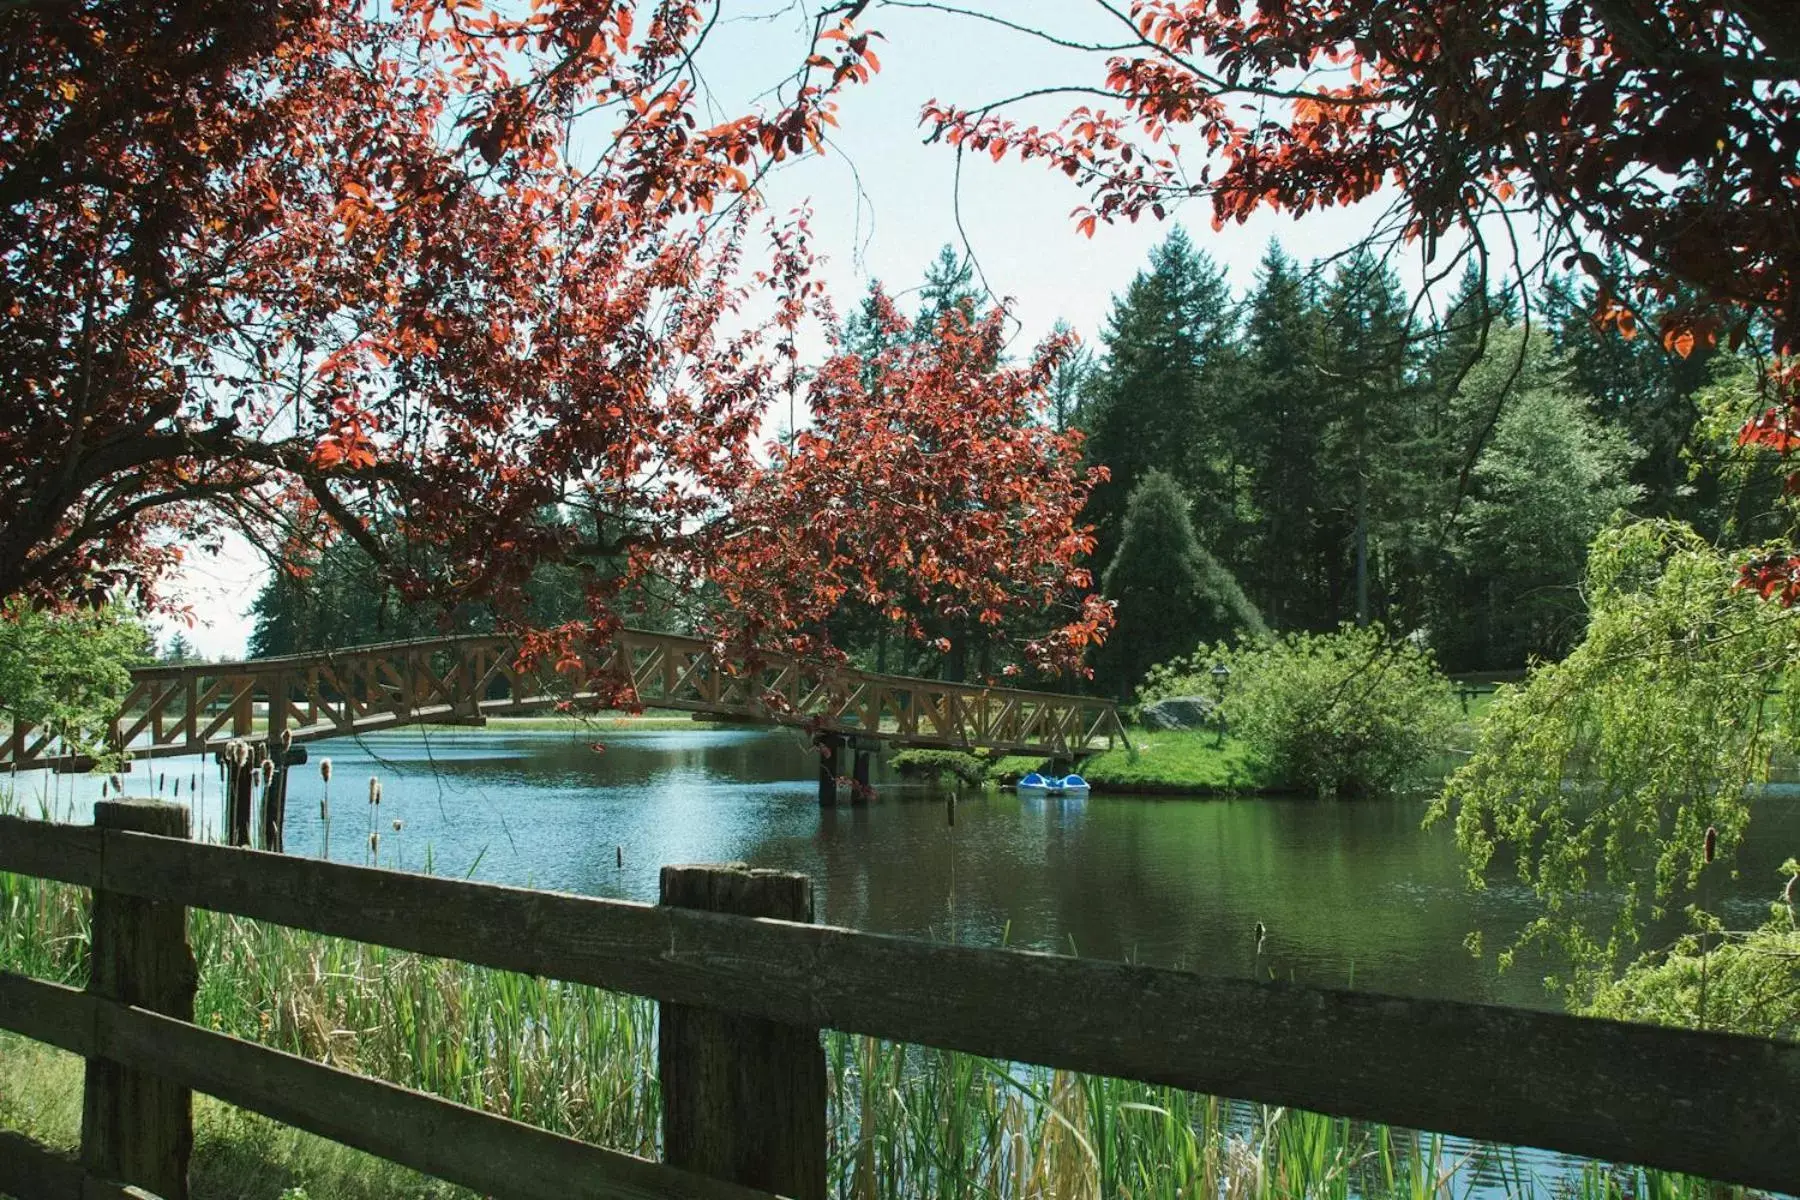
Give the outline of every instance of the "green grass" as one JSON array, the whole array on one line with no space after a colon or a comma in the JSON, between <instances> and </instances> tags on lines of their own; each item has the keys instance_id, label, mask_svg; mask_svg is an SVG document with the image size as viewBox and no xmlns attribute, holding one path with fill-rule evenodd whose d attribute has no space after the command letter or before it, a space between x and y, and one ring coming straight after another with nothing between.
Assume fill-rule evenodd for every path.
<instances>
[{"instance_id":1,"label":"green grass","mask_svg":"<svg viewBox=\"0 0 1800 1200\"><path fill-rule=\"evenodd\" d=\"M1255 762L1246 744L1228 735L1221 742L1211 730L1153 731L1139 728L1129 730L1130 750L1121 745L1084 761L1080 772L1096 791L1134 793L1226 793L1269 789L1272 782Z\"/></svg>"},{"instance_id":2,"label":"green grass","mask_svg":"<svg viewBox=\"0 0 1800 1200\"><path fill-rule=\"evenodd\" d=\"M1096 792L1164 794L1228 793L1266 789L1269 784L1252 759L1246 744L1227 736L1219 745L1213 731L1161 732L1135 728L1128 731L1131 749L1122 745L1090 757L1080 764L1079 771ZM948 750L907 750L894 755L890 762L902 775L974 782L981 780L1008 787L1028 773L1050 770L1051 760L1040 756L1014 755L991 758Z\"/></svg>"},{"instance_id":3,"label":"green grass","mask_svg":"<svg viewBox=\"0 0 1800 1200\"><path fill-rule=\"evenodd\" d=\"M474 1194L399 1166L198 1094L194 1106L194 1144L189 1176L194 1200L474 1200ZM84 1064L77 1056L0 1032L0 1126L21 1132L52 1148L73 1153L79 1140Z\"/></svg>"}]
</instances>

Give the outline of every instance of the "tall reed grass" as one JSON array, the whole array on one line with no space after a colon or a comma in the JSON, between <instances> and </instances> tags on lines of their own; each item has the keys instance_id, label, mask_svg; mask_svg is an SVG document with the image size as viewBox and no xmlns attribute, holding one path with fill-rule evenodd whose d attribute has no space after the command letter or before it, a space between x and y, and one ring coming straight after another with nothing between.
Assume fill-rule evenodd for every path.
<instances>
[{"instance_id":1,"label":"tall reed grass","mask_svg":"<svg viewBox=\"0 0 1800 1200\"><path fill-rule=\"evenodd\" d=\"M1637 1170L1558 1164L1505 1151L1457 1149L1441 1138L1294 1110L1228 1101L1139 1083L1041 1069L827 1031L830 1178L845 1200L1099 1200L1103 1198L1462 1200L1477 1196L1711 1200L1733 1192L1683 1177ZM214 1029L642 1156L659 1151L654 1004L646 1000L360 944L199 910L190 914L190 935L199 969L196 1021ZM89 899L80 888L0 873L0 968L76 985L86 983Z\"/></svg>"}]
</instances>

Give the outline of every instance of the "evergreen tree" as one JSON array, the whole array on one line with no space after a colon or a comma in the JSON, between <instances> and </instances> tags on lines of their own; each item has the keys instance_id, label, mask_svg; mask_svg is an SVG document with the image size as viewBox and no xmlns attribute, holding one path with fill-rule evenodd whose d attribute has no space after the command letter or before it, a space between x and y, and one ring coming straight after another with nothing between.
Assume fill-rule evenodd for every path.
<instances>
[{"instance_id":1,"label":"evergreen tree","mask_svg":"<svg viewBox=\"0 0 1800 1200\"><path fill-rule=\"evenodd\" d=\"M972 325L985 307L980 294L975 288L973 263L946 243L932 264L927 268L920 292L920 307L914 324L913 339L917 341L933 336L939 322L949 314L957 314L968 325Z\"/></svg>"},{"instance_id":2,"label":"evergreen tree","mask_svg":"<svg viewBox=\"0 0 1800 1200\"><path fill-rule=\"evenodd\" d=\"M1116 604L1116 626L1097 658L1095 682L1103 691L1126 698L1152 665L1189 652L1200 641L1214 642L1244 631L1262 632L1262 620L1231 574L1200 545L1189 517L1188 503L1175 479L1154 467L1146 472L1129 497L1120 546L1103 580L1103 594Z\"/></svg>"},{"instance_id":3,"label":"evergreen tree","mask_svg":"<svg viewBox=\"0 0 1800 1200\"><path fill-rule=\"evenodd\" d=\"M1115 302L1102 338L1108 352L1085 416L1090 461L1107 466L1111 480L1094 491L1087 510L1097 529L1096 566L1103 572L1120 542L1126 499L1146 472L1156 468L1168 472L1200 502L1209 525L1232 510L1229 481L1217 477L1219 438L1226 432L1208 419L1206 390L1216 365L1227 357L1235 312L1223 274L1178 226L1153 253L1150 264Z\"/></svg>"},{"instance_id":4,"label":"evergreen tree","mask_svg":"<svg viewBox=\"0 0 1800 1200\"><path fill-rule=\"evenodd\" d=\"M172 634L168 643L160 655L160 661L167 664L183 664L199 662L201 658L190 640L179 630Z\"/></svg>"},{"instance_id":5,"label":"evergreen tree","mask_svg":"<svg viewBox=\"0 0 1800 1200\"><path fill-rule=\"evenodd\" d=\"M1366 625L1375 617L1406 616L1391 613L1403 580L1415 575L1425 529L1419 518L1428 506L1430 473L1436 465L1412 368L1413 336L1398 279L1365 246L1351 256L1337 269L1324 299L1328 349L1318 371L1320 395L1328 396L1330 409L1321 439L1322 471L1328 481L1323 543L1334 617Z\"/></svg>"},{"instance_id":6,"label":"evergreen tree","mask_svg":"<svg viewBox=\"0 0 1800 1200\"><path fill-rule=\"evenodd\" d=\"M1050 390L1052 427L1059 432L1083 425L1084 408L1092 393L1099 370L1093 351L1087 344L1076 346L1059 368ZM1066 335L1072 332L1072 327L1060 318L1052 329L1055 334Z\"/></svg>"},{"instance_id":7,"label":"evergreen tree","mask_svg":"<svg viewBox=\"0 0 1800 1200\"><path fill-rule=\"evenodd\" d=\"M1328 502L1322 466L1322 432L1331 407L1319 384L1318 370L1325 353L1325 326L1315 294L1294 261L1272 240L1262 260L1248 304L1243 339L1243 415L1236 428L1247 465L1247 500L1252 526L1238 559L1247 590L1273 627L1329 629L1337 624L1326 566L1328 540L1322 519Z\"/></svg>"}]
</instances>

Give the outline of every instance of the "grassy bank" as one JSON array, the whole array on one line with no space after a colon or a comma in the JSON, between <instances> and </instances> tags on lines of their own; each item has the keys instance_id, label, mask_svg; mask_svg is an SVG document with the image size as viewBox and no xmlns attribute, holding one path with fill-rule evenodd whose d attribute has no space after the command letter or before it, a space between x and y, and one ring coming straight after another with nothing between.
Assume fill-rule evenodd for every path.
<instances>
[{"instance_id":1,"label":"grassy bank","mask_svg":"<svg viewBox=\"0 0 1800 1200\"><path fill-rule=\"evenodd\" d=\"M1085 761L1081 773L1097 791L1156 794L1193 793L1227 793L1267 790L1271 783L1254 761L1246 744L1228 735L1221 740L1213 732L1197 730L1165 731L1130 729L1130 750L1121 745Z\"/></svg>"},{"instance_id":2,"label":"grassy bank","mask_svg":"<svg viewBox=\"0 0 1800 1200\"><path fill-rule=\"evenodd\" d=\"M832 1193L861 1200L928 1196L991 1200L1097 1200L1116 1197L1336 1198L1412 1200L1465 1195L1475 1158L1430 1137L1328 1117L826 1032ZM654 1156L658 1143L654 1004L641 1000L197 911L189 925L200 978L195 1020L205 1026L634 1153ZM460 1191L211 1101L198 1104L194 1197L239 1200L463 1196ZM87 970L86 896L69 886L0 874L0 968L81 985ZM0 1038L0 1123L58 1146L72 1146L79 1126L78 1061L15 1038ZM1511 1195L1614 1197L1624 1189L1679 1200L1711 1196L1706 1186L1680 1178L1591 1170L1579 1187L1534 1181L1509 1154L1483 1152L1480 1168L1509 1178Z\"/></svg>"},{"instance_id":3,"label":"grassy bank","mask_svg":"<svg viewBox=\"0 0 1800 1200\"><path fill-rule=\"evenodd\" d=\"M1225 794L1270 790L1271 784L1243 742L1229 736L1221 740L1211 731L1157 731L1135 728L1129 730L1130 749L1122 745L1083 760L1078 770L1096 792L1122 794ZM1050 770L1048 759L1031 756L1010 756L991 758L949 750L907 750L895 755L890 761L899 773L914 777L936 777L945 782L1012 784L1030 772Z\"/></svg>"}]
</instances>

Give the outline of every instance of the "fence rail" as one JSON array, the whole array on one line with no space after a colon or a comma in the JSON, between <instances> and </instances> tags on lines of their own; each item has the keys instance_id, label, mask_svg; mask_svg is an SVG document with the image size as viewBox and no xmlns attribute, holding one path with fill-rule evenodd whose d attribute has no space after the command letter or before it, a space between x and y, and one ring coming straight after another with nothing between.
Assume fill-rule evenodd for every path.
<instances>
[{"instance_id":1,"label":"fence rail","mask_svg":"<svg viewBox=\"0 0 1800 1200\"><path fill-rule=\"evenodd\" d=\"M1793 1190L1800 1181L1800 1045L1708 1032L1641 1026L1501 1007L1232 980L1139 965L943 945L789 921L566 895L292 858L123 830L0 818L0 867L157 904L206 908L389 947L595 986L790 1029L830 1028L952 1050L1701 1175L1759 1187ZM594 1178L593 1195L658 1195L660 1165L601 1151L439 1101L250 1045L103 997L13 977L0 986L0 1026L196 1088L437 1175L500 1195L542 1195L522 1169L483 1174L501 1156L451 1150L504 1141L526 1157L527 1136L549 1139L536 1154L562 1194L581 1194L568 1181ZM353 1098L393 1106L384 1122L337 1123ZM439 1132L360 1142L357 1131L374 1126Z\"/></svg>"}]
</instances>

